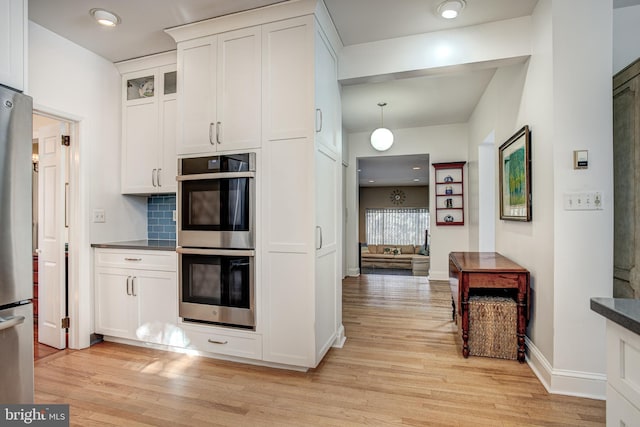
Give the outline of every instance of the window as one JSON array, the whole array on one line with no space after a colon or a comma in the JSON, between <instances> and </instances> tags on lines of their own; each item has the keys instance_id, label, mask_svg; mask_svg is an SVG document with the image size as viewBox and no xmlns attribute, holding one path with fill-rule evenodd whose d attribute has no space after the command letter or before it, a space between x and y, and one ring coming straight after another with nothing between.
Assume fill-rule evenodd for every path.
<instances>
[{"instance_id":1,"label":"window","mask_svg":"<svg viewBox=\"0 0 640 427\"><path fill-rule=\"evenodd\" d=\"M368 244L421 245L425 243L425 232L429 227L429 211L425 208L368 208L365 210L366 238Z\"/></svg>"}]
</instances>

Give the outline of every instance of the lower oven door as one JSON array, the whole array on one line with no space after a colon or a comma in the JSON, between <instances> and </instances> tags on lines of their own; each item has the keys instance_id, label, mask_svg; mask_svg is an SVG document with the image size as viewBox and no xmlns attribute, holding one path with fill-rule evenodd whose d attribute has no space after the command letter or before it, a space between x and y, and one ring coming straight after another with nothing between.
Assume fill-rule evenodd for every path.
<instances>
[{"instance_id":1,"label":"lower oven door","mask_svg":"<svg viewBox=\"0 0 640 427\"><path fill-rule=\"evenodd\" d=\"M206 322L246 328L255 328L254 276L255 268L255 250L202 249L177 247L178 259L180 295L179 315L186 321Z\"/></svg>"}]
</instances>

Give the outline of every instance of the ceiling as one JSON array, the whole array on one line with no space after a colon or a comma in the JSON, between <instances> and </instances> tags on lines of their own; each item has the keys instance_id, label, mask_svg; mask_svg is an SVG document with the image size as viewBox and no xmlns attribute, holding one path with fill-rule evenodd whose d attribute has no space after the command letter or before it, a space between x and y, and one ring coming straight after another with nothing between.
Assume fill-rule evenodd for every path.
<instances>
[{"instance_id":1,"label":"ceiling","mask_svg":"<svg viewBox=\"0 0 640 427\"><path fill-rule=\"evenodd\" d=\"M365 187L398 186L421 186L428 185L429 173L429 154L423 155L383 156L359 158L357 167L359 187Z\"/></svg>"},{"instance_id":2,"label":"ceiling","mask_svg":"<svg viewBox=\"0 0 640 427\"><path fill-rule=\"evenodd\" d=\"M29 0L29 19L50 30L114 62L175 49L175 41L162 30L170 27L282 2L282 0L37 0ZM466 122L496 70L496 65L489 65L472 70L396 79L374 83L356 83L343 86L342 99L343 125L348 132L368 132L379 126L381 119L379 101L389 104L384 108L384 125L392 129ZM442 0L324 0L342 41L345 46L484 23L523 16L531 14L538 0L466 0L467 4L460 17L454 20L445 20L437 17L434 12ZM89 15L89 9L97 7L106 8L120 16L122 23L116 28L100 28ZM640 4L640 0L614 0L614 8Z\"/></svg>"}]
</instances>

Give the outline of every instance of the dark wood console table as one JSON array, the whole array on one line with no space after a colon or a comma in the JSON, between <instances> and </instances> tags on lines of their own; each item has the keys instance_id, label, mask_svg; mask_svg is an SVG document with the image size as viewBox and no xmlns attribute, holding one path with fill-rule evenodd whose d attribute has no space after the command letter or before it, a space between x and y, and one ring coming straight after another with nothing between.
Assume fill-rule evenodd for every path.
<instances>
[{"instance_id":1,"label":"dark wood console table","mask_svg":"<svg viewBox=\"0 0 640 427\"><path fill-rule=\"evenodd\" d=\"M469 354L468 340L469 336L469 294L475 292L492 293L490 291L511 290L517 304L517 325L518 359L521 363L525 361L525 336L526 326L529 319L530 274L527 270L505 257L496 252L451 252L449 256L449 279L452 295L453 319L458 313L462 322L463 355L466 359Z\"/></svg>"}]
</instances>

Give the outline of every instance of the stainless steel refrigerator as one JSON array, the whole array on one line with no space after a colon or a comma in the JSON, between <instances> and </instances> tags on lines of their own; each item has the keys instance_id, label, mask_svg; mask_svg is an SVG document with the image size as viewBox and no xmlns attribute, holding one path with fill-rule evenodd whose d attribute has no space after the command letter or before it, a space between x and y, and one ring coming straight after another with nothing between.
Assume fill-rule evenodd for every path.
<instances>
[{"instance_id":1,"label":"stainless steel refrigerator","mask_svg":"<svg viewBox=\"0 0 640 427\"><path fill-rule=\"evenodd\" d=\"M0 85L0 403L34 403L33 320L32 232L31 228L32 208L32 164L31 160L32 146L32 101L30 97Z\"/></svg>"}]
</instances>

